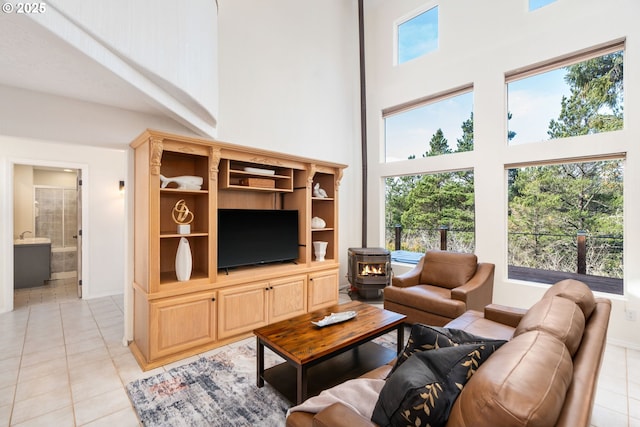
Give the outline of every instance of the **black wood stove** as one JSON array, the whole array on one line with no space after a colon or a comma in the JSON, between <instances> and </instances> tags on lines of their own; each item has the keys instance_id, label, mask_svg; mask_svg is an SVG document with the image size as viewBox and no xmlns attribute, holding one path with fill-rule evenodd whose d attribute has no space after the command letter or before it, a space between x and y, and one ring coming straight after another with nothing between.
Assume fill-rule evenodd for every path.
<instances>
[{"instance_id":1,"label":"black wood stove","mask_svg":"<svg viewBox=\"0 0 640 427\"><path fill-rule=\"evenodd\" d=\"M390 284L391 278L391 257L389 251L383 248L348 248L348 279L351 286L349 292L355 292L361 297L366 299L380 297L382 289Z\"/></svg>"}]
</instances>

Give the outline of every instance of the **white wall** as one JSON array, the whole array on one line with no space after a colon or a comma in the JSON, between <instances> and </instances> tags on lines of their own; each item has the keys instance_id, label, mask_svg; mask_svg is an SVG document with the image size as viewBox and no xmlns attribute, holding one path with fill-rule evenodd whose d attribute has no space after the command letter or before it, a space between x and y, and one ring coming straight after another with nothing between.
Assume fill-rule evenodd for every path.
<instances>
[{"instance_id":1,"label":"white wall","mask_svg":"<svg viewBox=\"0 0 640 427\"><path fill-rule=\"evenodd\" d=\"M313 158L348 164L340 188L340 242L341 262L345 267L347 247L360 246L360 201L361 171L360 152L357 2L340 0L219 0L219 46L220 108L218 138L236 144L263 148Z\"/></svg>"},{"instance_id":2,"label":"white wall","mask_svg":"<svg viewBox=\"0 0 640 427\"><path fill-rule=\"evenodd\" d=\"M20 233L26 230L32 231L32 235L27 235L27 237L35 237L35 231L33 226L34 220L34 194L33 187L34 183L33 168L27 165L15 165L13 177L14 181L13 216L14 220L13 233L13 239L19 238Z\"/></svg>"},{"instance_id":3,"label":"white wall","mask_svg":"<svg viewBox=\"0 0 640 427\"><path fill-rule=\"evenodd\" d=\"M164 117L111 107L89 102L83 102L68 98L0 85L0 134L44 140L61 141L99 146L125 147L146 128L193 135L192 131L172 120Z\"/></svg>"},{"instance_id":4,"label":"white wall","mask_svg":"<svg viewBox=\"0 0 640 427\"><path fill-rule=\"evenodd\" d=\"M0 312L12 309L13 272L13 166L23 164L75 168L83 170L83 253L84 259L83 284L84 298L91 298L122 293L125 276L125 259L127 255L125 241L126 222L125 211L125 196L119 193L118 183L127 177L127 148L118 149L100 148L47 141L0 136L0 188L4 189L0 203L1 224L0 233L0 258L3 262L0 278Z\"/></svg>"},{"instance_id":5,"label":"white wall","mask_svg":"<svg viewBox=\"0 0 640 427\"><path fill-rule=\"evenodd\" d=\"M393 37L394 21L426 5L435 5L436 1L404 0L390 1L370 0L366 3L367 80L370 183L369 213L370 217L369 241L382 243L384 196L380 186L382 177L469 167L475 169L476 225L476 253L482 261L496 263L494 302L528 308L540 297L547 287L534 284L508 281L506 241L507 234L505 165L533 161L550 157L569 158L620 152L627 152L625 168L625 265L624 269L625 297L614 297L609 337L612 341L640 348L639 323L624 320L625 308L640 311L640 264L634 261L640 258L640 186L635 184L640 182L640 122L636 119L640 114L640 29L636 22L640 12L640 4L634 0L612 0L605 6L598 0L559 0L551 5L530 13L525 0L496 0L490 3L465 0L454 2L439 1L440 45L438 51L398 66L393 66ZM625 129L615 133L568 139L553 143L542 143L508 147L506 141L505 73L621 38L626 38L625 69ZM384 164L380 161L383 147L382 109L469 84L474 86L475 148L473 152Z\"/></svg>"}]
</instances>

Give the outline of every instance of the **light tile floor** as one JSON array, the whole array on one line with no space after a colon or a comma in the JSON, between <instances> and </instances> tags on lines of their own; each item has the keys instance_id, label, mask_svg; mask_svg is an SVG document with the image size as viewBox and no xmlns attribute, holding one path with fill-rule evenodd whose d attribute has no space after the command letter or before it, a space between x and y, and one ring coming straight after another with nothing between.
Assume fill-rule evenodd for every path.
<instances>
[{"instance_id":1,"label":"light tile floor","mask_svg":"<svg viewBox=\"0 0 640 427\"><path fill-rule=\"evenodd\" d=\"M123 327L123 301L121 296L84 300L77 299L74 279L52 281L48 286L15 291L15 311L0 315L0 426L138 426L139 422L125 391L125 385L136 379L156 374L193 358L145 372L139 368L128 348L122 345ZM640 427L640 352L613 345L607 345L592 422L595 427ZM345 293L340 299L349 299Z\"/></svg>"}]
</instances>

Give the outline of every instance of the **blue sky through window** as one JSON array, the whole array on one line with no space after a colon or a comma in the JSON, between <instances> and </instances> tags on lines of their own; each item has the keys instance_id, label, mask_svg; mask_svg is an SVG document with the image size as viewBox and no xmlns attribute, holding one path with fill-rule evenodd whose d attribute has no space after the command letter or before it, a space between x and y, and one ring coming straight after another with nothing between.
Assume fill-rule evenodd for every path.
<instances>
[{"instance_id":1,"label":"blue sky through window","mask_svg":"<svg viewBox=\"0 0 640 427\"><path fill-rule=\"evenodd\" d=\"M437 6L420 14L398 25L398 65L435 50L438 48L438 8Z\"/></svg>"},{"instance_id":2,"label":"blue sky through window","mask_svg":"<svg viewBox=\"0 0 640 427\"><path fill-rule=\"evenodd\" d=\"M557 0L529 0L529 11L532 11L543 7L551 3L553 3Z\"/></svg>"},{"instance_id":3,"label":"blue sky through window","mask_svg":"<svg viewBox=\"0 0 640 427\"><path fill-rule=\"evenodd\" d=\"M387 162L407 160L410 155L415 155L418 159L429 150L429 142L438 129L441 128L451 150L456 152L458 139L462 138L462 123L470 118L473 107L473 92L468 92L463 94L437 102L425 105L406 111L385 118L385 157Z\"/></svg>"},{"instance_id":4,"label":"blue sky through window","mask_svg":"<svg viewBox=\"0 0 640 427\"><path fill-rule=\"evenodd\" d=\"M561 101L563 96L570 96L570 86L563 80L567 72L564 68L561 68L508 83L508 110L512 115L512 119L508 123L508 130L516 132L516 136L511 140L510 144L542 141L550 139L547 133L550 120L558 118L561 110Z\"/></svg>"}]
</instances>

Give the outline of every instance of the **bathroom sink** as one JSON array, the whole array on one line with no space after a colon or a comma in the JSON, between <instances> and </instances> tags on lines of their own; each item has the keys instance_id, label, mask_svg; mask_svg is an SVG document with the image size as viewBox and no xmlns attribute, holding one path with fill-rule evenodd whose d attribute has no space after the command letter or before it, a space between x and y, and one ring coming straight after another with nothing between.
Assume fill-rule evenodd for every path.
<instances>
[{"instance_id":1,"label":"bathroom sink","mask_svg":"<svg viewBox=\"0 0 640 427\"><path fill-rule=\"evenodd\" d=\"M42 237L30 237L32 238L16 239L14 242L15 245L19 245L38 244L50 244L51 242L52 241L48 238Z\"/></svg>"}]
</instances>

